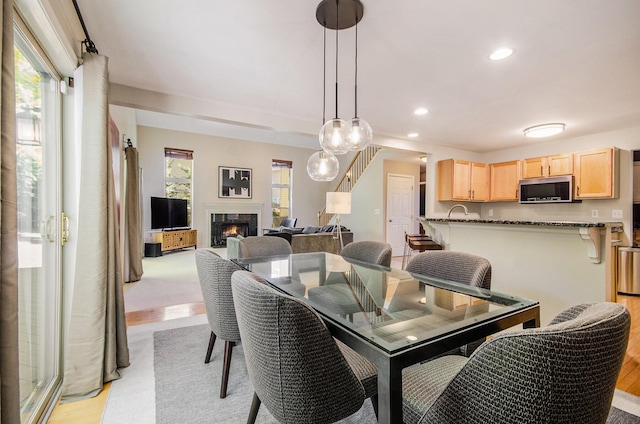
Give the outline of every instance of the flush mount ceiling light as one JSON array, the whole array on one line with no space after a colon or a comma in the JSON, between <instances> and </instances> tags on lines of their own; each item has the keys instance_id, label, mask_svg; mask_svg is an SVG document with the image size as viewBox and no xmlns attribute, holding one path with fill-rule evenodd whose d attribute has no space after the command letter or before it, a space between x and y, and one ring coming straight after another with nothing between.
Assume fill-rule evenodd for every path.
<instances>
[{"instance_id":1,"label":"flush mount ceiling light","mask_svg":"<svg viewBox=\"0 0 640 424\"><path fill-rule=\"evenodd\" d=\"M549 124L545 124L533 126L525 129L523 134L527 137L534 138L538 138L551 136L563 132L566 124L560 123L551 123Z\"/></svg>"},{"instance_id":2,"label":"flush mount ceiling light","mask_svg":"<svg viewBox=\"0 0 640 424\"><path fill-rule=\"evenodd\" d=\"M410 133L406 135L411 138L415 138L418 137L419 134L417 133Z\"/></svg>"},{"instance_id":3,"label":"flush mount ceiling light","mask_svg":"<svg viewBox=\"0 0 640 424\"><path fill-rule=\"evenodd\" d=\"M504 47L496 50L488 57L492 60L501 60L506 58L510 56L514 53L514 49L508 47Z\"/></svg>"},{"instance_id":4,"label":"flush mount ceiling light","mask_svg":"<svg viewBox=\"0 0 640 424\"><path fill-rule=\"evenodd\" d=\"M414 114L419 116L424 115L426 115L428 113L428 109L422 107L417 109L414 112Z\"/></svg>"},{"instance_id":5,"label":"flush mount ceiling light","mask_svg":"<svg viewBox=\"0 0 640 424\"><path fill-rule=\"evenodd\" d=\"M363 15L363 4L358 0L322 0L316 10L316 19L324 28L324 46L323 55L324 72L326 76L326 29L336 30L335 87L335 118L325 122L325 98L323 94L323 125L319 134L320 146L324 151L333 155L340 155L350 151L364 150L372 141L372 129L369 123L358 117L357 104L357 90L358 62L357 58L358 44L358 25ZM355 113L349 125L346 121L339 118L338 109L338 76L339 40L338 34L340 30L350 28L355 26L355 82L354 86L355 102ZM323 93L326 91L326 83L323 79Z\"/></svg>"}]
</instances>

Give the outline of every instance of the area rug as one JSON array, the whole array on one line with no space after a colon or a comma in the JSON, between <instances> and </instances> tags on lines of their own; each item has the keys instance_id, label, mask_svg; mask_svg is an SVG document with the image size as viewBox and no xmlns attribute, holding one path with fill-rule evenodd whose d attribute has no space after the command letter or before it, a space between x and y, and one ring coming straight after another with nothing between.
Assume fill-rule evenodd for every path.
<instances>
[{"instance_id":1,"label":"area rug","mask_svg":"<svg viewBox=\"0 0 640 424\"><path fill-rule=\"evenodd\" d=\"M131 360L131 365L121 371L122 378L112 383L101 424L133 424L204 423L233 424L246 422L253 394L248 378L241 345L234 347L227 396L224 400L219 398L223 348L223 343L216 342L210 364L203 364L210 330L203 315L192 317L131 327L128 331ZM616 390L608 424L640 424L640 398L621 391ZM359 412L341 423L376 423L370 402L366 401ZM256 421L261 424L276 424L275 420L263 406Z\"/></svg>"},{"instance_id":2,"label":"area rug","mask_svg":"<svg viewBox=\"0 0 640 424\"><path fill-rule=\"evenodd\" d=\"M203 364L210 332L208 325L203 325L154 333L156 410L156 423L161 424L213 422L223 424L233 424L246 422L253 396L253 390L249 381L241 345L234 346L226 399L219 399L224 344L219 341L215 343L212 360L209 364ZM360 411L339 422L346 424L375 423L376 419L370 402L366 401ZM278 424L263 405L259 411L256 422L262 424Z\"/></svg>"}]
</instances>

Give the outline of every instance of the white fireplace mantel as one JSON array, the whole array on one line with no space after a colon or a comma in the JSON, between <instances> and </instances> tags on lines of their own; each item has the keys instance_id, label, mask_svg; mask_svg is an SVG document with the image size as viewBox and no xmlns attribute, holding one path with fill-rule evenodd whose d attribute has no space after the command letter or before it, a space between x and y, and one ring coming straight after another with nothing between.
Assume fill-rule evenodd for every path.
<instances>
[{"instance_id":1,"label":"white fireplace mantel","mask_svg":"<svg viewBox=\"0 0 640 424\"><path fill-rule=\"evenodd\" d=\"M259 232L262 227L261 217L262 213L263 203L249 203L242 201L225 201L223 202L203 202L206 220L206 242L207 244L211 243L211 215L216 214L257 214L257 227Z\"/></svg>"}]
</instances>

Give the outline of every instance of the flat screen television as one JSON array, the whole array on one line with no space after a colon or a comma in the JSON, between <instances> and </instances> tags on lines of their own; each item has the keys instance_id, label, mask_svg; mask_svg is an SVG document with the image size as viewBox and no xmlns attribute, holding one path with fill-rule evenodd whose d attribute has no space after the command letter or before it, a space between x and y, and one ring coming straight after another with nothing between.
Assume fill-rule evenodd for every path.
<instances>
[{"instance_id":1,"label":"flat screen television","mask_svg":"<svg viewBox=\"0 0 640 424\"><path fill-rule=\"evenodd\" d=\"M184 228L188 226L187 213L187 201L183 199L164 198L156 197L151 197L151 229L163 229Z\"/></svg>"}]
</instances>

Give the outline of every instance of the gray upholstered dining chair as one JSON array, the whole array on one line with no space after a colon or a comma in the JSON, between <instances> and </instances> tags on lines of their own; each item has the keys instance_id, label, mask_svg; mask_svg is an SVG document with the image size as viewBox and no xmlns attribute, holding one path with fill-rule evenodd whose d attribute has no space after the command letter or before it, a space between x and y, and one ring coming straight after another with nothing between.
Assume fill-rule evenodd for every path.
<instances>
[{"instance_id":1,"label":"gray upholstered dining chair","mask_svg":"<svg viewBox=\"0 0 640 424\"><path fill-rule=\"evenodd\" d=\"M288 255L292 253L291 245L285 239L277 237L252 236L241 239L238 243L238 258L242 259L254 257L263 257L283 255Z\"/></svg>"},{"instance_id":2,"label":"gray upholstered dining chair","mask_svg":"<svg viewBox=\"0 0 640 424\"><path fill-rule=\"evenodd\" d=\"M345 258L349 258L363 262L388 267L390 267L392 256L392 251L391 247L388 243L376 241L354 241L354 242L347 244L339 254Z\"/></svg>"},{"instance_id":3,"label":"gray upholstered dining chair","mask_svg":"<svg viewBox=\"0 0 640 424\"><path fill-rule=\"evenodd\" d=\"M420 253L411 258L406 267L406 271L430 277L456 282L486 289L491 289L491 265L489 261L482 257L463 252L445 250L440 251L430 251ZM485 337L445 353L447 354L461 354L468 357L475 349L485 341ZM484 304L476 307L488 307L488 305Z\"/></svg>"},{"instance_id":4,"label":"gray upholstered dining chair","mask_svg":"<svg viewBox=\"0 0 640 424\"><path fill-rule=\"evenodd\" d=\"M341 273L339 275L329 276L322 286L310 288L308 292L309 299L317 303L325 305L329 310L347 317L351 320L353 319L353 314L364 311L371 311L374 304L370 299L361 299L357 298L356 293L347 283L345 275ZM391 263L392 248L388 243L376 241L356 241L346 245L339 254L344 258L351 259L370 264L389 267ZM366 290L356 290L362 295L367 294ZM340 284L334 284L334 278L339 280Z\"/></svg>"},{"instance_id":5,"label":"gray upholstered dining chair","mask_svg":"<svg viewBox=\"0 0 640 424\"><path fill-rule=\"evenodd\" d=\"M406 267L406 271L419 274L430 277L438 278L487 289L491 289L491 263L486 259L469 253L446 250L423 252L412 257Z\"/></svg>"},{"instance_id":6,"label":"gray upholstered dining chair","mask_svg":"<svg viewBox=\"0 0 640 424\"><path fill-rule=\"evenodd\" d=\"M249 377L254 389L254 396L247 423L254 423L259 407L263 403L274 417L281 423L332 423L352 415L360 409L367 398L371 398L375 409L377 400L377 370L375 365L345 345L334 339L317 313L302 301L284 294L271 288L259 277L247 271L238 271L232 275L232 288Z\"/></svg>"},{"instance_id":7,"label":"gray upholstered dining chair","mask_svg":"<svg viewBox=\"0 0 640 424\"><path fill-rule=\"evenodd\" d=\"M574 306L562 312L546 327L502 333L484 343L468 358L460 356L445 356L403 370L403 415L405 423L555 423L577 423L604 424L607 420L619 372L624 358L629 335L630 313L622 304L603 302Z\"/></svg>"},{"instance_id":8,"label":"gray upholstered dining chair","mask_svg":"<svg viewBox=\"0 0 640 424\"><path fill-rule=\"evenodd\" d=\"M204 362L209 364L216 337L225 341L223 368L220 392L220 398L225 398L226 394L231 360L233 345L241 339L236 317L231 288L231 274L241 268L232 262L221 257L213 251L205 249L198 249L195 253L197 270L202 292L208 321L211 331L209 342Z\"/></svg>"}]
</instances>

